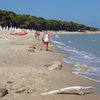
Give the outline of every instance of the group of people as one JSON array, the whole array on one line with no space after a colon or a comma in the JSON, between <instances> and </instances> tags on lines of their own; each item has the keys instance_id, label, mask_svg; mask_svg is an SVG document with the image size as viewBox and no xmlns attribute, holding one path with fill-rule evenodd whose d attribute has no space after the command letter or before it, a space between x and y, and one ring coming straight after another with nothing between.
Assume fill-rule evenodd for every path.
<instances>
[{"instance_id":1,"label":"group of people","mask_svg":"<svg viewBox=\"0 0 100 100\"><path fill-rule=\"evenodd\" d=\"M41 38L43 43L43 45L41 49L41 51L44 46L46 47L46 51L48 51L48 45L50 40L51 34L49 31L42 32L42 33L41 35L39 31L37 31L34 33L35 39L39 39L38 40L40 39L40 35L43 37Z\"/></svg>"}]
</instances>

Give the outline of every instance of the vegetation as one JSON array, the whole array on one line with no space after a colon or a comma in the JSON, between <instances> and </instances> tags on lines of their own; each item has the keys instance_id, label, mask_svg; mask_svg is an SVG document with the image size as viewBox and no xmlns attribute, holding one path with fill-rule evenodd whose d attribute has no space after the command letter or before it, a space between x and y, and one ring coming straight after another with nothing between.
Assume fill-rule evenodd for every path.
<instances>
[{"instance_id":1,"label":"vegetation","mask_svg":"<svg viewBox=\"0 0 100 100\"><path fill-rule=\"evenodd\" d=\"M98 28L86 26L85 25L72 22L68 22L59 20L51 20L45 19L41 17L38 17L29 15L25 15L17 14L13 12L4 10L0 10L0 25L3 27L7 27L5 26L12 27L10 26L16 27L28 29L43 30L53 30L58 31L58 30L73 31L84 31L88 30L91 31L95 31L99 30Z\"/></svg>"}]
</instances>

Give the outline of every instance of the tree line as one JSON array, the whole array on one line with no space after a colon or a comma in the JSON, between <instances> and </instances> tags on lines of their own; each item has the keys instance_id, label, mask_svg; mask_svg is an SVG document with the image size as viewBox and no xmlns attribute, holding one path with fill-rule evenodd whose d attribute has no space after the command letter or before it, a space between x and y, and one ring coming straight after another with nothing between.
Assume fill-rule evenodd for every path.
<instances>
[{"instance_id":1,"label":"tree line","mask_svg":"<svg viewBox=\"0 0 100 100\"><path fill-rule=\"evenodd\" d=\"M3 27L7 27L8 25L8 28L14 26L12 27L21 28L27 29L42 30L53 30L57 31L61 30L68 31L87 31L85 30L94 31L98 31L99 29L94 27L90 27L82 24L80 24L73 22L69 22L58 20L51 19L51 20L46 19L42 17L30 16L32 15L24 14L17 14L13 12L4 10L0 10L0 25Z\"/></svg>"}]
</instances>

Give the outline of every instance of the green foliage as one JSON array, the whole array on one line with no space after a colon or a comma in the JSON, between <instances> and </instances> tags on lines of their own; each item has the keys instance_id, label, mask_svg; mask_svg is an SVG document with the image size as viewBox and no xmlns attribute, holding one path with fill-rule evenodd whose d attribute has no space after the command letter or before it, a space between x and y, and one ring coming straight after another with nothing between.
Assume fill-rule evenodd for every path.
<instances>
[{"instance_id":1,"label":"green foliage","mask_svg":"<svg viewBox=\"0 0 100 100\"><path fill-rule=\"evenodd\" d=\"M53 20L48 20L41 17L38 17L29 15L25 15L17 14L13 12L4 10L0 10L0 25L4 27L8 26L9 27L14 26L12 27L16 27L28 29L43 30L55 30L55 31L59 30L74 31L84 31L88 30L91 31L95 31L99 30L98 28L86 26L84 25L72 22L68 22L59 20L55 20L51 19Z\"/></svg>"}]
</instances>

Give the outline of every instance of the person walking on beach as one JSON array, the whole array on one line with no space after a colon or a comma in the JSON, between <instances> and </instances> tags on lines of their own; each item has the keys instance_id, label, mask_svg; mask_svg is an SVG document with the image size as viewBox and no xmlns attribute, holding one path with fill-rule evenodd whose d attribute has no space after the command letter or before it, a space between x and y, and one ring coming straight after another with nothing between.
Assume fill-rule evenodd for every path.
<instances>
[{"instance_id":1,"label":"person walking on beach","mask_svg":"<svg viewBox=\"0 0 100 100\"><path fill-rule=\"evenodd\" d=\"M37 38L39 40L40 33L38 32L40 31L36 31L34 34L36 40Z\"/></svg>"},{"instance_id":2,"label":"person walking on beach","mask_svg":"<svg viewBox=\"0 0 100 100\"><path fill-rule=\"evenodd\" d=\"M46 46L46 51L48 51L48 46L50 38L50 32L44 32L42 39L43 45Z\"/></svg>"}]
</instances>

